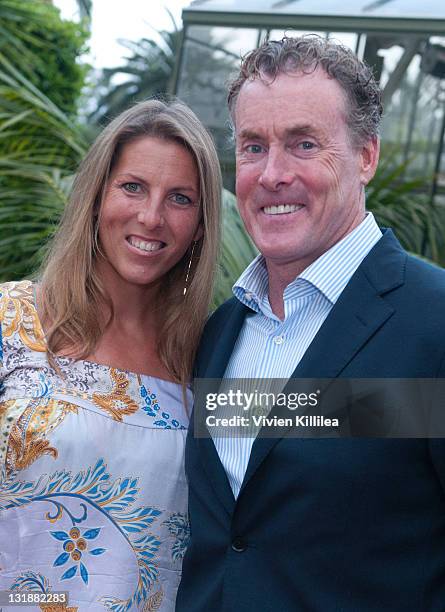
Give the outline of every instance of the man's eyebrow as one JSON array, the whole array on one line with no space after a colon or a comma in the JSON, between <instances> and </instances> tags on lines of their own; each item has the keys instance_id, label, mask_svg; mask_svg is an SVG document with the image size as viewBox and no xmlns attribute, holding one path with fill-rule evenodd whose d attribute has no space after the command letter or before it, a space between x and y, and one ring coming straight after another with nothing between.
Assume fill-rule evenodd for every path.
<instances>
[{"instance_id":1,"label":"man's eyebrow","mask_svg":"<svg viewBox=\"0 0 445 612\"><path fill-rule=\"evenodd\" d=\"M313 124L300 124L302 125L297 125L286 128L284 132L286 137L291 137L301 135L313 134L317 134L318 131ZM265 137L259 132L249 129L244 129L246 130L241 130L237 136L238 140L261 140Z\"/></svg>"},{"instance_id":2,"label":"man's eyebrow","mask_svg":"<svg viewBox=\"0 0 445 612\"><path fill-rule=\"evenodd\" d=\"M287 136L294 136L312 134L317 133L316 129L313 125L309 124L302 124L304 125L299 125L291 127L285 130L286 137Z\"/></svg>"},{"instance_id":3,"label":"man's eyebrow","mask_svg":"<svg viewBox=\"0 0 445 612\"><path fill-rule=\"evenodd\" d=\"M296 141L300 139L306 139L313 140L319 144L327 145L329 142L329 136L323 126L319 126L312 124L299 125L285 130L285 138L287 142L292 145Z\"/></svg>"},{"instance_id":4,"label":"man's eyebrow","mask_svg":"<svg viewBox=\"0 0 445 612\"><path fill-rule=\"evenodd\" d=\"M259 133L249 129L244 129L246 130L241 130L237 136L238 139L247 140L260 140L264 137Z\"/></svg>"}]
</instances>

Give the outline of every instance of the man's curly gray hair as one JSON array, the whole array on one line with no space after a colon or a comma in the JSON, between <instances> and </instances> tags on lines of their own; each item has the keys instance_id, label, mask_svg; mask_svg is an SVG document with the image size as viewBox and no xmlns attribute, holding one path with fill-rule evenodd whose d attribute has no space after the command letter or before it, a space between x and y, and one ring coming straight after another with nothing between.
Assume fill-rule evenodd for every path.
<instances>
[{"instance_id":1,"label":"man's curly gray hair","mask_svg":"<svg viewBox=\"0 0 445 612\"><path fill-rule=\"evenodd\" d=\"M382 111L381 92L370 67L358 59L350 49L336 42L312 34L300 37L285 37L279 41L268 41L243 57L239 74L229 85L228 104L232 119L235 123L235 110L237 98L244 83L258 78L268 82L273 81L279 74L297 72L310 73L320 66L330 77L336 80L346 95L346 119L354 145L360 146L378 135Z\"/></svg>"}]
</instances>

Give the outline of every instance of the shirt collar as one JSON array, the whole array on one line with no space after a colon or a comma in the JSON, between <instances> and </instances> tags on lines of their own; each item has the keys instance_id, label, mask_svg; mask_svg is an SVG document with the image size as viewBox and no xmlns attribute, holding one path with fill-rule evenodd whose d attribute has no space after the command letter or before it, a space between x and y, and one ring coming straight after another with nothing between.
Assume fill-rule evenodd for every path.
<instances>
[{"instance_id":1,"label":"shirt collar","mask_svg":"<svg viewBox=\"0 0 445 612\"><path fill-rule=\"evenodd\" d=\"M241 275L233 287L232 290L237 299L256 312L260 312L260 306L268 297L268 275L265 260L260 253L249 265Z\"/></svg>"},{"instance_id":2,"label":"shirt collar","mask_svg":"<svg viewBox=\"0 0 445 612\"><path fill-rule=\"evenodd\" d=\"M284 295L284 301L298 298L301 294L302 280L320 292L333 304L335 303L359 265L380 238L382 234L371 212L367 212L364 220L351 232L322 255L310 265L285 288ZM238 300L256 312L270 309L268 299L268 278L267 269L264 257L260 254L251 263L241 275L233 287L233 293Z\"/></svg>"}]
</instances>

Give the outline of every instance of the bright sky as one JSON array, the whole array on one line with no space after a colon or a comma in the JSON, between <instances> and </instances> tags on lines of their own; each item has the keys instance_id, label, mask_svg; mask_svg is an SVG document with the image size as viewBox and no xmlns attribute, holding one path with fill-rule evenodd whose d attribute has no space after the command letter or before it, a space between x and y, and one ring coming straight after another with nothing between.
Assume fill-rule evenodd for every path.
<instances>
[{"instance_id":1,"label":"bright sky","mask_svg":"<svg viewBox=\"0 0 445 612\"><path fill-rule=\"evenodd\" d=\"M183 8L191 5L191 0L93 0L92 29L92 35L90 41L91 54L87 58L94 68L113 67L119 65L123 56L128 53L125 48L119 45L118 39L138 40L143 37L156 38L155 30L169 30L173 28L170 17L165 9L169 8L179 28L181 24L181 13ZM77 20L78 16L77 3L73 0L54 0L54 4L60 9L63 18Z\"/></svg>"}]
</instances>

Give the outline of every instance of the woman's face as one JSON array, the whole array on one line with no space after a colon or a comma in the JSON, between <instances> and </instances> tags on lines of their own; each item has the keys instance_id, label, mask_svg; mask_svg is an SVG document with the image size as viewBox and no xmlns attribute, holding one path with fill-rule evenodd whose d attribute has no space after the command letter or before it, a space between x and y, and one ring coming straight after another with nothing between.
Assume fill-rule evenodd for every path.
<instances>
[{"instance_id":1,"label":"woman's face","mask_svg":"<svg viewBox=\"0 0 445 612\"><path fill-rule=\"evenodd\" d=\"M198 240L202 235L198 172L192 155L181 145L173 141L143 136L125 145L115 166L106 187L99 218L99 242L104 258L99 262L102 279L107 287L112 282L114 287L124 289L133 286L154 286L185 254L194 240Z\"/></svg>"}]
</instances>

